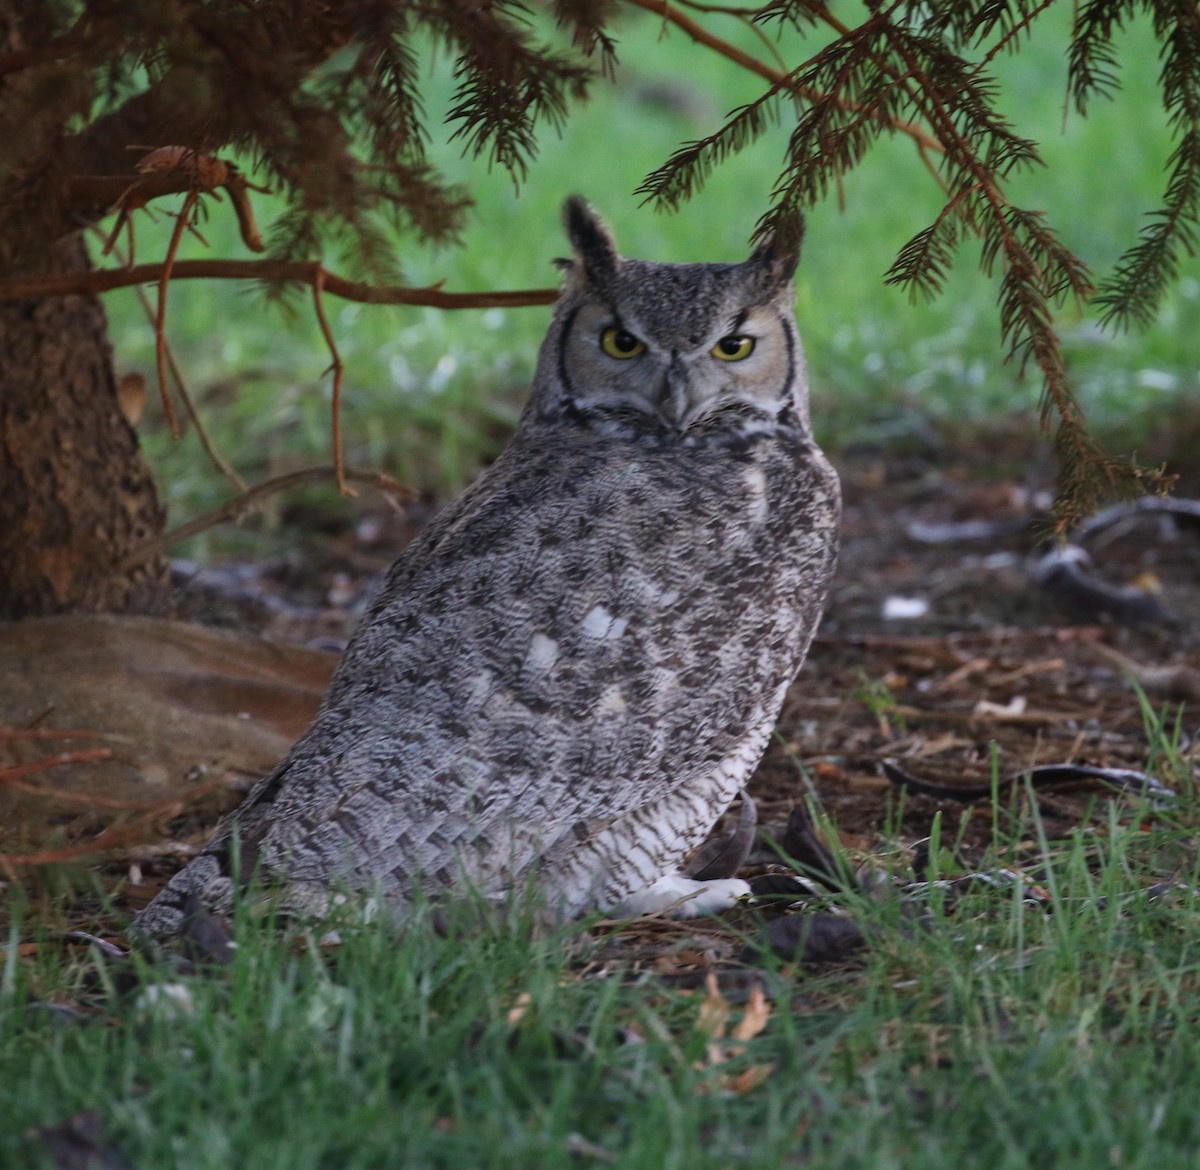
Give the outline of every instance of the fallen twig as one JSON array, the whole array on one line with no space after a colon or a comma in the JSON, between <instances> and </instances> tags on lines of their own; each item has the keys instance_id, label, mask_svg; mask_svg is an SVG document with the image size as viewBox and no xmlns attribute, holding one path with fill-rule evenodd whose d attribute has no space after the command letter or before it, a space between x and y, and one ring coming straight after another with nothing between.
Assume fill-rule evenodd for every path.
<instances>
[{"instance_id":1,"label":"fallen twig","mask_svg":"<svg viewBox=\"0 0 1200 1170\"><path fill-rule=\"evenodd\" d=\"M1043 643L1094 642L1111 640L1113 633L1111 627L1094 625L1069 627L1051 626L1021 627L1014 626L956 632L942 635L898 635L884 634L818 635L815 641L819 644L841 645L869 649L894 649L904 651L933 651L947 647L984 645L988 646L1028 642Z\"/></svg>"},{"instance_id":2,"label":"fallen twig","mask_svg":"<svg viewBox=\"0 0 1200 1170\"><path fill-rule=\"evenodd\" d=\"M109 798L89 793L41 787L12 777L6 769L0 769L0 785L7 789L25 794L92 808L116 811L152 811L174 804L175 800L134 801ZM88 757L85 753L73 753L72 758L40 762L43 767L63 764L89 762L89 759L104 759L105 755Z\"/></svg>"},{"instance_id":3,"label":"fallen twig","mask_svg":"<svg viewBox=\"0 0 1200 1170\"><path fill-rule=\"evenodd\" d=\"M0 767L0 785L13 786L23 777L54 767L76 763L88 762L111 758L112 750L106 747L88 749L72 752L63 752L26 763Z\"/></svg>"},{"instance_id":4,"label":"fallen twig","mask_svg":"<svg viewBox=\"0 0 1200 1170\"><path fill-rule=\"evenodd\" d=\"M98 854L120 846L141 843L139 839L158 821L180 815L187 806L202 796L223 786L224 780L219 778L195 787L184 794L138 806L133 802L113 802L86 794L56 792L52 790L36 790L39 794L104 808L138 809L141 814L120 824L107 827L91 840L26 854L0 853L0 869L14 870L20 867L54 864ZM79 761L56 761L50 763Z\"/></svg>"},{"instance_id":5,"label":"fallen twig","mask_svg":"<svg viewBox=\"0 0 1200 1170\"><path fill-rule=\"evenodd\" d=\"M1170 496L1155 495L1141 497L1135 500L1114 505L1099 512L1081 524L1074 533L1072 538L1078 541L1087 540L1118 523L1139 515L1166 516L1195 525L1200 522L1200 500Z\"/></svg>"},{"instance_id":6,"label":"fallen twig","mask_svg":"<svg viewBox=\"0 0 1200 1170\"><path fill-rule=\"evenodd\" d=\"M0 727L0 739L46 739L69 738L90 738L99 739L112 738L109 734L80 729L50 729L36 728L14 729Z\"/></svg>"},{"instance_id":7,"label":"fallen twig","mask_svg":"<svg viewBox=\"0 0 1200 1170\"><path fill-rule=\"evenodd\" d=\"M1090 647L1097 657L1130 676L1145 690L1164 694L1170 698L1193 703L1200 702L1200 671L1186 664L1157 665L1139 663L1111 646L1098 641Z\"/></svg>"},{"instance_id":8,"label":"fallen twig","mask_svg":"<svg viewBox=\"0 0 1200 1170\"><path fill-rule=\"evenodd\" d=\"M137 840L144 835L160 814L156 812L149 812L124 824L107 828L90 840L54 849L48 849L26 854L0 853L0 868L14 870L18 868L60 863L94 855Z\"/></svg>"},{"instance_id":9,"label":"fallen twig","mask_svg":"<svg viewBox=\"0 0 1200 1170\"><path fill-rule=\"evenodd\" d=\"M898 787L914 793L941 799L950 799L968 802L988 798L1026 780L1036 790L1096 781L1120 791L1146 796L1155 804L1170 804L1177 800L1177 794L1149 774L1129 769L1108 768L1076 764L1056 764L1036 766L997 780L993 783L971 784L942 784L923 780L902 769L892 761L882 760L882 767L889 780Z\"/></svg>"}]
</instances>

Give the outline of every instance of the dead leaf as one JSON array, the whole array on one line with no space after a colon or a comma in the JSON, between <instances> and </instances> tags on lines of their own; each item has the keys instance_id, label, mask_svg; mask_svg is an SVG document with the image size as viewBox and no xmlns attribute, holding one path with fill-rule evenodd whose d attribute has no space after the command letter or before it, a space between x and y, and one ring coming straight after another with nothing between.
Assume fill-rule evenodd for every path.
<instances>
[{"instance_id":1,"label":"dead leaf","mask_svg":"<svg viewBox=\"0 0 1200 1170\"><path fill-rule=\"evenodd\" d=\"M748 1042L764 1030L771 1014L770 1006L761 987L756 985L752 988L741 1018L735 1025L728 1041L724 1038L733 1009L720 991L716 975L710 972L705 980L706 997L700 1006L696 1027L709 1038L705 1048L705 1061L696 1067L718 1068L746 1053ZM773 1070L773 1065L760 1063L736 1074L723 1074L718 1083L718 1091L739 1094L758 1086ZM700 1086L698 1092L710 1091L706 1086Z\"/></svg>"},{"instance_id":2,"label":"dead leaf","mask_svg":"<svg viewBox=\"0 0 1200 1170\"><path fill-rule=\"evenodd\" d=\"M511 1027L515 1027L527 1013L532 1003L532 996L527 992L522 992L518 996L514 1004L506 1014L506 1022Z\"/></svg>"},{"instance_id":3,"label":"dead leaf","mask_svg":"<svg viewBox=\"0 0 1200 1170\"><path fill-rule=\"evenodd\" d=\"M1028 703L1024 696L1018 695L1010 699L1007 704L1000 704L987 700L981 700L976 703L972 711L972 719L985 719L1002 720L1015 718L1024 715Z\"/></svg>"},{"instance_id":4,"label":"dead leaf","mask_svg":"<svg viewBox=\"0 0 1200 1170\"><path fill-rule=\"evenodd\" d=\"M567 1135L565 1145L569 1153L585 1156L604 1163L612 1163L618 1160L616 1156L610 1151L586 1138L581 1134L574 1132Z\"/></svg>"},{"instance_id":5,"label":"dead leaf","mask_svg":"<svg viewBox=\"0 0 1200 1170\"><path fill-rule=\"evenodd\" d=\"M144 410L146 394L146 381L144 375L139 372L128 372L120 376L117 387L120 409L131 426L136 426L140 421Z\"/></svg>"},{"instance_id":6,"label":"dead leaf","mask_svg":"<svg viewBox=\"0 0 1200 1170\"><path fill-rule=\"evenodd\" d=\"M736 1095L744 1095L761 1086L774 1071L774 1065L769 1063L750 1066L738 1074L723 1074L720 1079L720 1091L725 1094Z\"/></svg>"},{"instance_id":7,"label":"dead leaf","mask_svg":"<svg viewBox=\"0 0 1200 1170\"><path fill-rule=\"evenodd\" d=\"M818 778L831 781L844 781L849 779L849 774L844 767L837 763L826 759L819 759L808 765L810 773Z\"/></svg>"},{"instance_id":8,"label":"dead leaf","mask_svg":"<svg viewBox=\"0 0 1200 1170\"><path fill-rule=\"evenodd\" d=\"M752 989L742 1018L735 1026L731 1034L732 1039L745 1042L760 1034L765 1029L771 1013L771 1008L761 987L756 985Z\"/></svg>"},{"instance_id":9,"label":"dead leaf","mask_svg":"<svg viewBox=\"0 0 1200 1170\"><path fill-rule=\"evenodd\" d=\"M696 1029L714 1040L723 1038L732 1007L720 993L716 975L710 971L705 978L706 997L700 1007L696 1024Z\"/></svg>"}]
</instances>

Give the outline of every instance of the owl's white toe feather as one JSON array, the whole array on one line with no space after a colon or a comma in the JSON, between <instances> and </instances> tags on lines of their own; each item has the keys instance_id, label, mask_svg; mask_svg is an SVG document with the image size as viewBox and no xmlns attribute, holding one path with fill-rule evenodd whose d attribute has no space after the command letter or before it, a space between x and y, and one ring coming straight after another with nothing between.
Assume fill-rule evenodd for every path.
<instances>
[{"instance_id":1,"label":"owl's white toe feather","mask_svg":"<svg viewBox=\"0 0 1200 1170\"><path fill-rule=\"evenodd\" d=\"M736 878L698 881L677 873L670 873L661 878L648 888L624 900L617 909L618 913L635 917L667 911L672 917L685 918L714 915L729 909L751 894L750 887L745 881Z\"/></svg>"}]
</instances>

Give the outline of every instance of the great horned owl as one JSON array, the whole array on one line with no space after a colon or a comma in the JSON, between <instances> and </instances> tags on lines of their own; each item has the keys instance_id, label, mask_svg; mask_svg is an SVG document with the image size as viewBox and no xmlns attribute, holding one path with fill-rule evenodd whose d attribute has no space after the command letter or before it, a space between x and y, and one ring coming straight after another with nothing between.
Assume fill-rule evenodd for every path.
<instances>
[{"instance_id":1,"label":"great horned owl","mask_svg":"<svg viewBox=\"0 0 1200 1170\"><path fill-rule=\"evenodd\" d=\"M796 249L768 240L743 263L671 264L622 259L606 226L582 200L570 199L564 217L574 255L538 362L533 392L512 441L497 461L400 556L354 635L312 727L199 854L144 911L138 925L148 935L173 931L191 894L210 907L228 908L242 875L254 873L284 888L285 906L320 914L334 889L380 891L400 916L414 892L469 885L494 898L530 881L558 914L593 908L713 912L748 892L738 879L700 883L681 876L679 867L743 787L758 760L814 634L835 562L840 504L837 478L810 434L805 367L791 308Z\"/></svg>"}]
</instances>

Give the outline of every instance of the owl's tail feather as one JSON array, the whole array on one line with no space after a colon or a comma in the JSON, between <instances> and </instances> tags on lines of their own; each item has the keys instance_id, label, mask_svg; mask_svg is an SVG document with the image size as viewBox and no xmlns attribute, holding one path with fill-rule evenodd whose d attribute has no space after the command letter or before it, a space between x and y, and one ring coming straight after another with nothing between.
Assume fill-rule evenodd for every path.
<instances>
[{"instance_id":1,"label":"owl's tail feather","mask_svg":"<svg viewBox=\"0 0 1200 1170\"><path fill-rule=\"evenodd\" d=\"M134 935L145 940L164 939L178 935L194 900L210 912L225 913L231 911L235 896L256 868L257 851L254 844L265 830L270 811L293 762L290 755L271 773L262 779L232 816L218 827L216 834L204 850L177 874L136 918L131 928Z\"/></svg>"},{"instance_id":2,"label":"owl's tail feather","mask_svg":"<svg viewBox=\"0 0 1200 1170\"><path fill-rule=\"evenodd\" d=\"M228 838L211 844L170 880L160 893L140 912L131 927L131 934L139 941L163 940L179 934L185 918L197 901L209 911L227 911L232 903L234 882L228 871Z\"/></svg>"}]
</instances>

